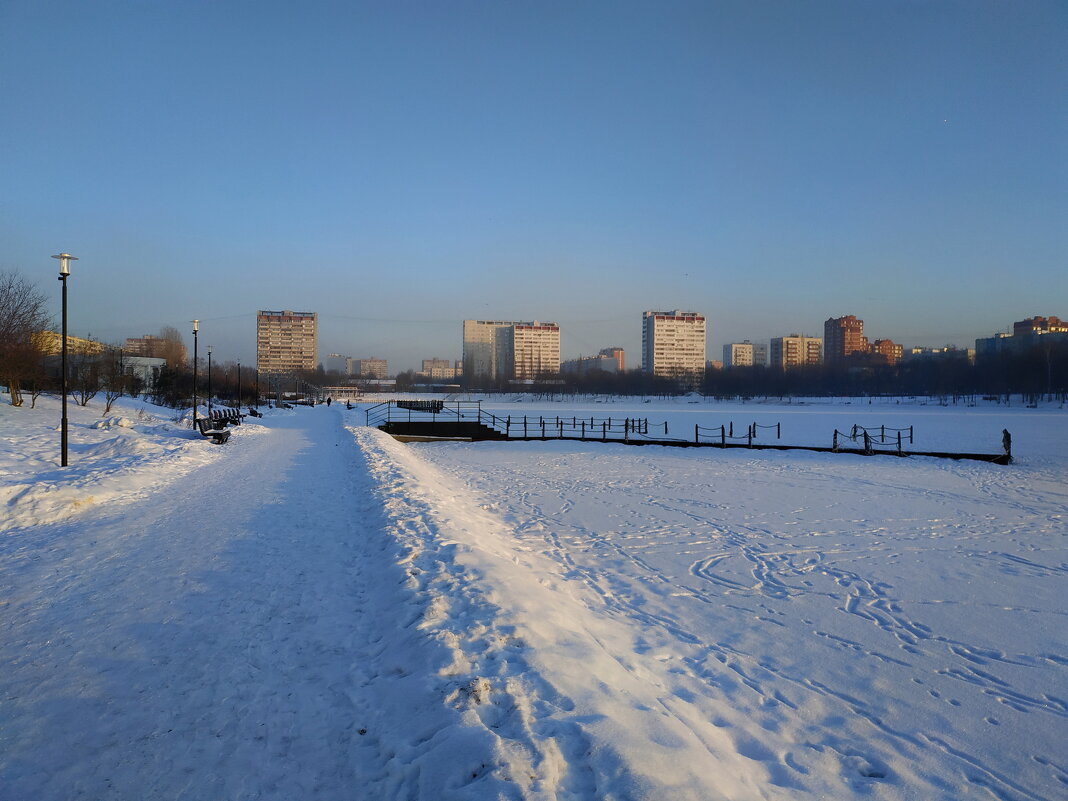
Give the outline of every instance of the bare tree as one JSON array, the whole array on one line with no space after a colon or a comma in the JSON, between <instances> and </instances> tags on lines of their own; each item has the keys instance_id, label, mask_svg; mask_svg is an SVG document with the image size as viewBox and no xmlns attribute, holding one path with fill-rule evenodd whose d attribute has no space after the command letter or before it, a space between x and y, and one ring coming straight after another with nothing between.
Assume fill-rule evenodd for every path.
<instances>
[{"instance_id":1,"label":"bare tree","mask_svg":"<svg viewBox=\"0 0 1068 801\"><path fill-rule=\"evenodd\" d=\"M79 406L85 407L98 393L101 386L101 364L99 355L83 355L74 356L71 362L70 393Z\"/></svg>"},{"instance_id":2,"label":"bare tree","mask_svg":"<svg viewBox=\"0 0 1068 801\"><path fill-rule=\"evenodd\" d=\"M101 417L109 414L114 404L128 389L132 377L125 374L121 360L121 351L116 347L110 347L101 355L99 363L99 373L100 385L104 392L105 400L105 407Z\"/></svg>"},{"instance_id":3,"label":"bare tree","mask_svg":"<svg viewBox=\"0 0 1068 801\"><path fill-rule=\"evenodd\" d=\"M188 353L179 330L171 326L161 328L159 336L160 342L156 344L151 355L156 358L166 358L167 366L173 369L181 369L185 367Z\"/></svg>"},{"instance_id":4,"label":"bare tree","mask_svg":"<svg viewBox=\"0 0 1068 801\"><path fill-rule=\"evenodd\" d=\"M22 406L21 383L39 366L42 356L33 336L49 326L50 319L46 311L46 298L30 281L17 272L2 272L0 276L0 380L6 382L12 406Z\"/></svg>"}]
</instances>

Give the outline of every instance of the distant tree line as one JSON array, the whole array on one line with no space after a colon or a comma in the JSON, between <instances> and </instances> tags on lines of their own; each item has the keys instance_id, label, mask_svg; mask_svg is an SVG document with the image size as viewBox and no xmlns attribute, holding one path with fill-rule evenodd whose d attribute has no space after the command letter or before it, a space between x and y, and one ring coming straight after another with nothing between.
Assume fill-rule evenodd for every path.
<instances>
[{"instance_id":1,"label":"distant tree line","mask_svg":"<svg viewBox=\"0 0 1068 801\"><path fill-rule=\"evenodd\" d=\"M1019 352L1006 352L972 363L965 358L937 357L906 360L895 365L860 363L847 366L818 365L786 369L760 366L708 370L699 381L655 377L636 369L616 374L595 370L582 374L541 375L532 385L486 380L465 382L463 387L470 391L505 392L526 392L541 395L592 395L671 396L693 391L716 398L868 396L927 396L953 399L1023 395L1034 400L1043 397L1068 401L1068 343L1050 341ZM404 388L419 388L416 375L405 375Z\"/></svg>"}]
</instances>

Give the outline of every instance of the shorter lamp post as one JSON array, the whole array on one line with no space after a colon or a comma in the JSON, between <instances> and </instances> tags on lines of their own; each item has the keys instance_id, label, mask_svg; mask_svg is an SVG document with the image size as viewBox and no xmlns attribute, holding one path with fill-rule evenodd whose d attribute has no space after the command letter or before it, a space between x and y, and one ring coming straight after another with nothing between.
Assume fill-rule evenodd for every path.
<instances>
[{"instance_id":1,"label":"shorter lamp post","mask_svg":"<svg viewBox=\"0 0 1068 801\"><path fill-rule=\"evenodd\" d=\"M241 364L238 360L237 365L237 405L239 412L242 404L241 383Z\"/></svg>"},{"instance_id":2,"label":"shorter lamp post","mask_svg":"<svg viewBox=\"0 0 1068 801\"><path fill-rule=\"evenodd\" d=\"M67 278L70 274L70 261L78 259L65 252L51 257L60 260L59 278L62 284L62 331L61 356L61 466L68 467L68 428L67 405L67 357L68 351L67 318Z\"/></svg>"},{"instance_id":3,"label":"shorter lamp post","mask_svg":"<svg viewBox=\"0 0 1068 801\"><path fill-rule=\"evenodd\" d=\"M208 358L207 371L207 399L208 415L210 419L212 408L212 400L213 396L212 391L212 358L213 346L208 344L207 349Z\"/></svg>"},{"instance_id":4,"label":"shorter lamp post","mask_svg":"<svg viewBox=\"0 0 1068 801\"><path fill-rule=\"evenodd\" d=\"M193 428L196 428L197 420L197 410L198 400L197 396L198 362L198 340L199 320L192 319L194 343L193 368Z\"/></svg>"}]
</instances>

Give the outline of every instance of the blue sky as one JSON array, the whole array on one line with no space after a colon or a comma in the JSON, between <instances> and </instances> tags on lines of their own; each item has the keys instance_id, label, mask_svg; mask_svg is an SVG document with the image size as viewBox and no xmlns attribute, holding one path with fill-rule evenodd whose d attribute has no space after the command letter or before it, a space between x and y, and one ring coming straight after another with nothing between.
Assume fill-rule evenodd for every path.
<instances>
[{"instance_id":1,"label":"blue sky","mask_svg":"<svg viewBox=\"0 0 1068 801\"><path fill-rule=\"evenodd\" d=\"M729 341L822 331L825 318L856 313L870 336L916 345L966 345L1031 314L1068 316L1068 102L1068 6L1060 2L762 2L150 2L0 2L0 269L20 269L59 301L53 254L65 250L79 257L71 283L71 330L113 342L201 318L201 344L214 344L219 358L253 362L256 309L318 311L321 353L386 357L396 371L429 357L458 358L463 318L555 320L561 324L564 357L621 344L638 365L641 310L684 308L708 316L710 359Z\"/></svg>"}]
</instances>

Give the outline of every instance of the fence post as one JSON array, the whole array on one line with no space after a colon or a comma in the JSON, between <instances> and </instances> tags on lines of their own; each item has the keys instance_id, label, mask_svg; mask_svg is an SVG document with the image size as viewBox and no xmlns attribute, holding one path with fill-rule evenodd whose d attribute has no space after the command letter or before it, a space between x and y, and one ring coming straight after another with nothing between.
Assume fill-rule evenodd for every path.
<instances>
[{"instance_id":1,"label":"fence post","mask_svg":"<svg viewBox=\"0 0 1068 801\"><path fill-rule=\"evenodd\" d=\"M897 451L900 456L902 452L902 436L899 430L897 433Z\"/></svg>"},{"instance_id":2,"label":"fence post","mask_svg":"<svg viewBox=\"0 0 1068 801\"><path fill-rule=\"evenodd\" d=\"M747 433L748 434L748 438L747 447L752 448L753 433L752 429L749 429Z\"/></svg>"},{"instance_id":3,"label":"fence post","mask_svg":"<svg viewBox=\"0 0 1068 801\"><path fill-rule=\"evenodd\" d=\"M866 429L864 432L864 452L867 456L872 454L872 449L871 438Z\"/></svg>"},{"instance_id":4,"label":"fence post","mask_svg":"<svg viewBox=\"0 0 1068 801\"><path fill-rule=\"evenodd\" d=\"M912 445L913 443L913 427L914 426L910 425L909 430L909 444Z\"/></svg>"},{"instance_id":5,"label":"fence post","mask_svg":"<svg viewBox=\"0 0 1068 801\"><path fill-rule=\"evenodd\" d=\"M852 430L850 436L851 439L855 440L857 436L857 425L853 424Z\"/></svg>"},{"instance_id":6,"label":"fence post","mask_svg":"<svg viewBox=\"0 0 1068 801\"><path fill-rule=\"evenodd\" d=\"M729 427L729 437L730 435L733 439L733 421L731 421Z\"/></svg>"},{"instance_id":7,"label":"fence post","mask_svg":"<svg viewBox=\"0 0 1068 801\"><path fill-rule=\"evenodd\" d=\"M885 424L881 425L881 435L880 442L885 443Z\"/></svg>"},{"instance_id":8,"label":"fence post","mask_svg":"<svg viewBox=\"0 0 1068 801\"><path fill-rule=\"evenodd\" d=\"M781 439L781 422L778 422L776 426L777 430L777 439Z\"/></svg>"},{"instance_id":9,"label":"fence post","mask_svg":"<svg viewBox=\"0 0 1068 801\"><path fill-rule=\"evenodd\" d=\"M581 439L583 439L583 441L585 437L586 423L584 419L582 422L581 420Z\"/></svg>"},{"instance_id":10,"label":"fence post","mask_svg":"<svg viewBox=\"0 0 1068 801\"><path fill-rule=\"evenodd\" d=\"M606 421L602 421L602 441L606 440L607 429L607 425Z\"/></svg>"},{"instance_id":11,"label":"fence post","mask_svg":"<svg viewBox=\"0 0 1068 801\"><path fill-rule=\"evenodd\" d=\"M527 417L528 416L524 415L523 420L523 424L524 437L525 439L528 435L527 422Z\"/></svg>"},{"instance_id":12,"label":"fence post","mask_svg":"<svg viewBox=\"0 0 1068 801\"><path fill-rule=\"evenodd\" d=\"M721 423L721 447L725 448L726 428Z\"/></svg>"},{"instance_id":13,"label":"fence post","mask_svg":"<svg viewBox=\"0 0 1068 801\"><path fill-rule=\"evenodd\" d=\"M545 436L545 421L543 417L540 419L541 437L544 438Z\"/></svg>"},{"instance_id":14,"label":"fence post","mask_svg":"<svg viewBox=\"0 0 1068 801\"><path fill-rule=\"evenodd\" d=\"M563 422L558 418L558 436L563 439Z\"/></svg>"},{"instance_id":15,"label":"fence post","mask_svg":"<svg viewBox=\"0 0 1068 801\"><path fill-rule=\"evenodd\" d=\"M695 443L699 443L699 425L697 424L696 423L694 427L695 431Z\"/></svg>"},{"instance_id":16,"label":"fence post","mask_svg":"<svg viewBox=\"0 0 1068 801\"><path fill-rule=\"evenodd\" d=\"M833 436L832 451L837 452L839 447L838 438L839 433L835 428Z\"/></svg>"},{"instance_id":17,"label":"fence post","mask_svg":"<svg viewBox=\"0 0 1068 801\"><path fill-rule=\"evenodd\" d=\"M664 423L664 435L667 436L668 434L668 423L666 420Z\"/></svg>"},{"instance_id":18,"label":"fence post","mask_svg":"<svg viewBox=\"0 0 1068 801\"><path fill-rule=\"evenodd\" d=\"M1006 456L1011 462L1012 458L1012 454L1011 450L1012 442L1011 434L1007 429L1003 429L1002 446Z\"/></svg>"}]
</instances>

